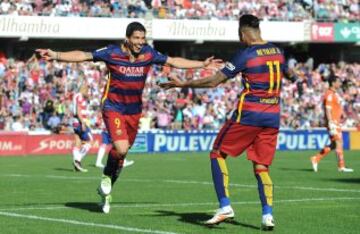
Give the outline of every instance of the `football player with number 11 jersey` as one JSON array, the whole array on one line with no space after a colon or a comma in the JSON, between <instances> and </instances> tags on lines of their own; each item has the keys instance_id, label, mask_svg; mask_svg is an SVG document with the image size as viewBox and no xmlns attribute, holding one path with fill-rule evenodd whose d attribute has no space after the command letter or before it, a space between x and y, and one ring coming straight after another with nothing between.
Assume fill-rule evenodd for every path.
<instances>
[{"instance_id":1,"label":"football player with number 11 jersey","mask_svg":"<svg viewBox=\"0 0 360 234\"><path fill-rule=\"evenodd\" d=\"M201 88L214 87L241 73L243 89L239 96L237 107L234 111L231 119L226 122L218 134L210 154L210 159L213 182L219 203L219 208L213 217L205 222L209 225L217 224L235 216L231 206L228 187L229 177L225 159L229 156L235 157L240 155L246 150L248 159L252 161L255 175L258 183L258 190L262 208L262 219L261 223L263 229L270 230L274 228L273 211L273 183L269 174L269 169L275 153L280 121L280 101L281 81L287 71L285 60L282 50L273 44L262 40L259 25L259 19L252 15L242 15L239 21L239 33L240 41L245 43L247 47L237 52L231 61L226 63L223 69L219 71L214 75L203 79L183 81L174 76L169 77L170 81L159 85L164 88L183 87ZM289 74L289 78L293 75Z\"/></svg>"}]
</instances>

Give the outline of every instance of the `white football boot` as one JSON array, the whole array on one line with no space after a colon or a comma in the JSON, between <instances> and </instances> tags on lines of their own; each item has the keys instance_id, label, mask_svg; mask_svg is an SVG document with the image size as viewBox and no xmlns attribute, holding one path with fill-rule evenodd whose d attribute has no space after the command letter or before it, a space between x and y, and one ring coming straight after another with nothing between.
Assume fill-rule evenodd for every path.
<instances>
[{"instance_id":1,"label":"white football boot","mask_svg":"<svg viewBox=\"0 0 360 234\"><path fill-rule=\"evenodd\" d=\"M354 170L350 168L342 167L337 169L339 170L337 171L342 172L354 172Z\"/></svg>"},{"instance_id":2,"label":"white football boot","mask_svg":"<svg viewBox=\"0 0 360 234\"><path fill-rule=\"evenodd\" d=\"M233 210L231 206L230 205L222 208L217 209L217 210L214 216L210 219L205 222L206 225L213 225L218 224L228 219L230 219L234 218L235 215Z\"/></svg>"},{"instance_id":3,"label":"white football boot","mask_svg":"<svg viewBox=\"0 0 360 234\"><path fill-rule=\"evenodd\" d=\"M316 156L314 156L310 158L310 160L312 164L313 171L316 172L318 171L318 159L317 161Z\"/></svg>"},{"instance_id":4,"label":"white football boot","mask_svg":"<svg viewBox=\"0 0 360 234\"><path fill-rule=\"evenodd\" d=\"M82 167L81 162L76 160L73 162L74 170L77 172L88 172L88 170Z\"/></svg>"},{"instance_id":5,"label":"white football boot","mask_svg":"<svg viewBox=\"0 0 360 234\"><path fill-rule=\"evenodd\" d=\"M134 164L134 160L126 160L125 158L123 166L124 168L130 166Z\"/></svg>"},{"instance_id":6,"label":"white football boot","mask_svg":"<svg viewBox=\"0 0 360 234\"><path fill-rule=\"evenodd\" d=\"M104 214L106 214L110 212L110 203L112 199L111 195L110 194L112 186L111 182L111 178L107 176L103 175L100 185L98 189L98 193L101 197L101 201L100 205Z\"/></svg>"},{"instance_id":7,"label":"white football boot","mask_svg":"<svg viewBox=\"0 0 360 234\"><path fill-rule=\"evenodd\" d=\"M274 229L275 225L273 216L270 214L265 214L267 215L263 215L262 218L261 229L266 231L270 231Z\"/></svg>"}]
</instances>

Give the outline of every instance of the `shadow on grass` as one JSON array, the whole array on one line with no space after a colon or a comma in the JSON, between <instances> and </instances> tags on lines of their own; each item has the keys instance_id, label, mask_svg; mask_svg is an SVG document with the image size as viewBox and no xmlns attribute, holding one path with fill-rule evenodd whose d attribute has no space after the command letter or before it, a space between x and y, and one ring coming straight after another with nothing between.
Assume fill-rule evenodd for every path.
<instances>
[{"instance_id":1,"label":"shadow on grass","mask_svg":"<svg viewBox=\"0 0 360 234\"><path fill-rule=\"evenodd\" d=\"M88 210L90 212L94 212L98 213L98 212L102 213L102 211L99 202L68 202L64 204L66 208L67 207L68 207L76 209ZM130 208L140 204L151 205L155 204L157 203L149 202L112 202L111 205L112 208Z\"/></svg>"},{"instance_id":2,"label":"shadow on grass","mask_svg":"<svg viewBox=\"0 0 360 234\"><path fill-rule=\"evenodd\" d=\"M277 168L278 170L289 171L296 171L309 172L313 172L313 170L309 168Z\"/></svg>"},{"instance_id":3,"label":"shadow on grass","mask_svg":"<svg viewBox=\"0 0 360 234\"><path fill-rule=\"evenodd\" d=\"M71 168L54 168L54 170L61 171L74 172L74 169L73 168L69 169Z\"/></svg>"},{"instance_id":4,"label":"shadow on grass","mask_svg":"<svg viewBox=\"0 0 360 234\"><path fill-rule=\"evenodd\" d=\"M69 203L65 203L65 207L68 207L78 209L87 210L91 212L95 212L98 213L102 212L101 210L101 206L100 208L99 203L89 202L67 202Z\"/></svg>"},{"instance_id":5,"label":"shadow on grass","mask_svg":"<svg viewBox=\"0 0 360 234\"><path fill-rule=\"evenodd\" d=\"M326 178L328 179L324 179L324 180L337 182L342 183L360 184L360 178Z\"/></svg>"},{"instance_id":6,"label":"shadow on grass","mask_svg":"<svg viewBox=\"0 0 360 234\"><path fill-rule=\"evenodd\" d=\"M204 224L205 221L213 217L210 215L206 213L202 213L198 212L198 213L194 212L190 213L183 213L171 211L161 210L157 210L156 212L160 213L156 216L173 216L178 217L178 220L182 222L188 223L201 226L206 227L210 229L222 229L225 227L221 227L221 223L220 225L213 225L209 226ZM230 224L240 226L247 228L258 230L260 230L260 228L256 226L249 224L239 222L233 219L224 222L224 224Z\"/></svg>"}]
</instances>

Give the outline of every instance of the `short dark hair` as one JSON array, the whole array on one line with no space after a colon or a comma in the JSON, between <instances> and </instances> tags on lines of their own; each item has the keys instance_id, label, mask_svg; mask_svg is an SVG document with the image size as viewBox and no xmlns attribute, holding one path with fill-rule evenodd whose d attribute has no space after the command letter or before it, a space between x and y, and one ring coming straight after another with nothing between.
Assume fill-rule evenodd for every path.
<instances>
[{"instance_id":1,"label":"short dark hair","mask_svg":"<svg viewBox=\"0 0 360 234\"><path fill-rule=\"evenodd\" d=\"M130 37L133 33L134 31L138 31L146 33L146 29L145 28L141 23L137 22L133 22L129 24L126 29L126 37Z\"/></svg>"},{"instance_id":2,"label":"short dark hair","mask_svg":"<svg viewBox=\"0 0 360 234\"><path fill-rule=\"evenodd\" d=\"M249 14L244 14L246 15L242 15L239 19L239 31L241 28L248 27L255 29L259 29L260 22L259 18L253 15Z\"/></svg>"},{"instance_id":3,"label":"short dark hair","mask_svg":"<svg viewBox=\"0 0 360 234\"><path fill-rule=\"evenodd\" d=\"M332 87L332 84L336 82L339 78L339 77L335 75L331 75L327 80L330 87Z\"/></svg>"}]
</instances>

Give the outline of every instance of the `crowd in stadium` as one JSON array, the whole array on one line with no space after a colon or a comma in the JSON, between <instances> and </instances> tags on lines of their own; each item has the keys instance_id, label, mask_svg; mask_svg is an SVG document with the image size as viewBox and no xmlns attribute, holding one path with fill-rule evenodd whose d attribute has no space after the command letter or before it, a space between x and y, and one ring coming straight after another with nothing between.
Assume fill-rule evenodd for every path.
<instances>
[{"instance_id":1,"label":"crowd in stadium","mask_svg":"<svg viewBox=\"0 0 360 234\"><path fill-rule=\"evenodd\" d=\"M91 88L91 95L89 112L91 126L94 130L101 128L101 120L99 108L103 88L106 83L106 67L100 63L69 64L65 63L38 61L34 55L29 61L21 61L8 58L0 54L0 130L10 130L14 131L27 130L51 130L57 132L71 128L72 112L72 95L76 92L79 80L85 79ZM218 129L230 114L236 104L241 87L241 77L231 80L215 89L194 89L171 90L166 91L159 88L157 82L171 73L175 73L184 79L200 79L214 71L202 70L178 70L167 68L154 67L150 72L144 91L143 100L144 109L141 121L141 130L147 130L155 128L164 129L183 129L187 130L202 129ZM311 58L303 63L291 58L288 62L289 67L295 69L298 75L296 82L284 80L282 97L283 97L281 127L298 128L307 128L324 126L322 104L322 97L327 87L326 78L334 74L338 75L342 81L342 96L345 109L343 127L359 127L360 121L360 63L349 64L342 62L335 64L321 64L314 68L314 62Z\"/></svg>"},{"instance_id":2,"label":"crowd in stadium","mask_svg":"<svg viewBox=\"0 0 360 234\"><path fill-rule=\"evenodd\" d=\"M319 21L336 21L341 20L352 21L356 21L360 18L359 4L357 0L282 0L254 0L248 1L240 0L228 0L224 1L214 0L100 0L11 0L2 0L0 6L0 14L15 15L67 16L96 17L119 17L142 18L147 13L157 18L172 19L237 19L237 16L243 14L253 14L263 19L268 20L298 21L306 19L315 19Z\"/></svg>"}]
</instances>

